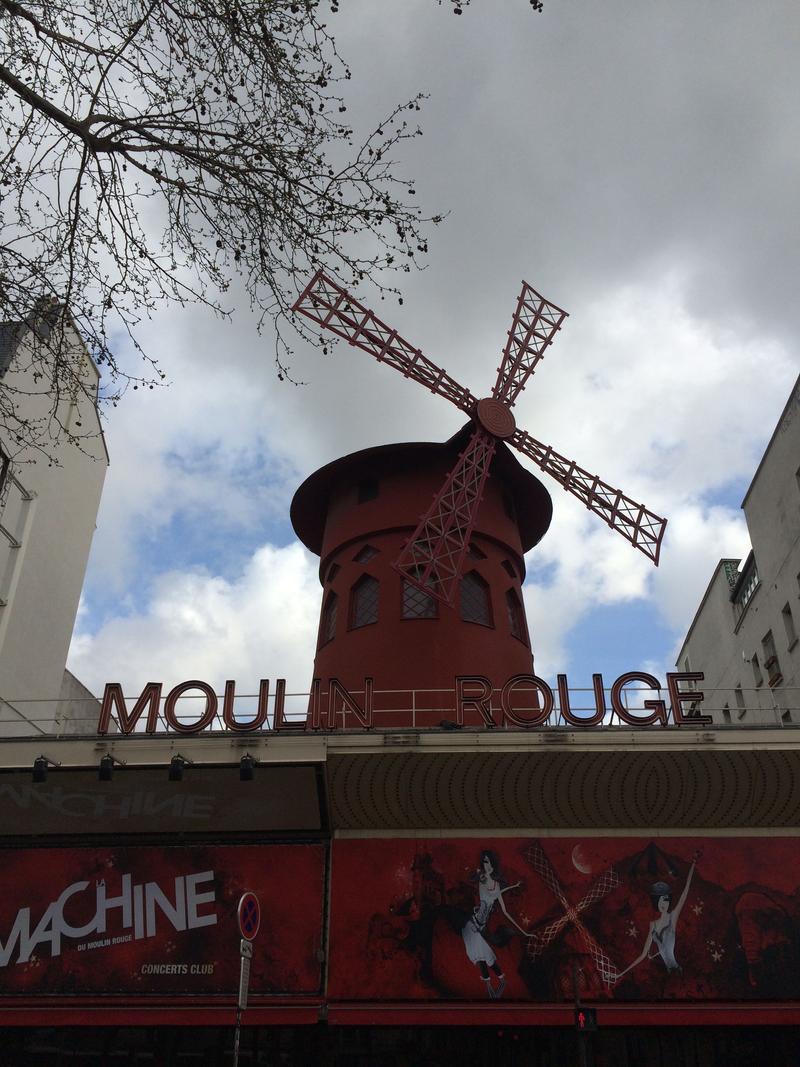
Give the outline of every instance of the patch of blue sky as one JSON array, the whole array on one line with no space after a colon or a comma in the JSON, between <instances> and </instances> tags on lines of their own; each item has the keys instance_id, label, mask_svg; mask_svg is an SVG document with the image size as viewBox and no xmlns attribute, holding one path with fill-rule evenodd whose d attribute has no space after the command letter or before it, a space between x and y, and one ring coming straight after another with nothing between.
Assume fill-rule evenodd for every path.
<instances>
[{"instance_id":1,"label":"patch of blue sky","mask_svg":"<svg viewBox=\"0 0 800 1067\"><path fill-rule=\"evenodd\" d=\"M281 548L293 542L294 534L288 519L289 505L297 476L284 463L269 456L265 450L235 457L223 457L215 445L170 452L165 459L172 491L167 493L162 505L149 508L139 515L132 515L128 533L135 562L135 581L128 581L122 595L117 587L106 589L89 574L84 593L83 630L91 632L116 615L144 611L152 593L153 581L169 571L197 571L231 581L237 579L253 554L267 542ZM207 484L209 497L203 491Z\"/></svg>"},{"instance_id":2,"label":"patch of blue sky","mask_svg":"<svg viewBox=\"0 0 800 1067\"><path fill-rule=\"evenodd\" d=\"M90 580L85 587L81 631L92 633L114 617L145 612L152 597L154 583L160 575L173 571L194 572L217 576L229 581L236 580L256 550L267 542L280 543L285 537L284 523L266 521L255 525L230 525L215 520L220 516L205 516L192 509L177 512L168 522L151 531L141 530L135 544L136 580L128 583L122 595L117 589L108 589Z\"/></svg>"},{"instance_id":3,"label":"patch of blue sky","mask_svg":"<svg viewBox=\"0 0 800 1067\"><path fill-rule=\"evenodd\" d=\"M558 561L546 561L537 559L535 551L526 558L526 581L545 588L550 586L556 581L559 565Z\"/></svg>"},{"instance_id":4,"label":"patch of blue sky","mask_svg":"<svg viewBox=\"0 0 800 1067\"><path fill-rule=\"evenodd\" d=\"M678 634L664 624L655 605L645 600L635 600L619 604L598 606L584 616L568 634L566 640L569 657L566 671L570 688L588 688L587 703L591 702L592 674L601 673L607 688L626 671L645 670L645 663L670 663Z\"/></svg>"},{"instance_id":5,"label":"patch of blue sky","mask_svg":"<svg viewBox=\"0 0 800 1067\"><path fill-rule=\"evenodd\" d=\"M204 516L194 510L177 512L166 525L162 526L150 537L142 537L139 554L142 567L143 586L162 573L175 570L184 571L198 570L230 580L235 579L241 572L246 562L261 545L272 540L277 525L269 522L243 525L225 523L218 515Z\"/></svg>"},{"instance_id":6,"label":"patch of blue sky","mask_svg":"<svg viewBox=\"0 0 800 1067\"><path fill-rule=\"evenodd\" d=\"M706 491L702 495L702 502L707 507L724 507L735 511L739 510L743 499L749 487L751 479L745 479L737 477Z\"/></svg>"}]
</instances>

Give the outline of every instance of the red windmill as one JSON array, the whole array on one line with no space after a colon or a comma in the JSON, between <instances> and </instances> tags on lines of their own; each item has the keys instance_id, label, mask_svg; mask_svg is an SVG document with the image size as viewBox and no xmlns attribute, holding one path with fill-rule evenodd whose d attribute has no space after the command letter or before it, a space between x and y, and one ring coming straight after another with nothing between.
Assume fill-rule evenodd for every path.
<instances>
[{"instance_id":1,"label":"red windmill","mask_svg":"<svg viewBox=\"0 0 800 1067\"><path fill-rule=\"evenodd\" d=\"M320 269L296 300L293 309L452 402L472 419L476 427L467 445L394 565L404 578L424 592L452 605L464 564L487 476L498 441L507 441L556 480L657 565L667 521L518 428L511 409L568 314L523 282L492 396L480 400L398 334Z\"/></svg>"}]
</instances>

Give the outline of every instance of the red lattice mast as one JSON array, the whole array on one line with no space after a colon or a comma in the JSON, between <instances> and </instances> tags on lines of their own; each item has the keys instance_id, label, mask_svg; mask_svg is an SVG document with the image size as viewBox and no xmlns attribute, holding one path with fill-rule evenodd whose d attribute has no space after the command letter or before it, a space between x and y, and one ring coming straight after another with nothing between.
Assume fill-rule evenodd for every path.
<instances>
[{"instance_id":1,"label":"red lattice mast","mask_svg":"<svg viewBox=\"0 0 800 1067\"><path fill-rule=\"evenodd\" d=\"M518 428L511 409L568 314L523 282L492 396L479 400L320 269L296 300L292 309L443 397L470 416L476 426L469 443L407 543L395 567L418 589L452 605L497 442L503 439L523 453L657 565L667 521Z\"/></svg>"}]
</instances>

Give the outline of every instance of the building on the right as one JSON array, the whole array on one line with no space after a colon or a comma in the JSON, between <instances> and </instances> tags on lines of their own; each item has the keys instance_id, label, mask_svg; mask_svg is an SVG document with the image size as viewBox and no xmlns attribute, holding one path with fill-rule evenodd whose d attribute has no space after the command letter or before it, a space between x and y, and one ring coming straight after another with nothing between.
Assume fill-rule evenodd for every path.
<instances>
[{"instance_id":1,"label":"building on the right","mask_svg":"<svg viewBox=\"0 0 800 1067\"><path fill-rule=\"evenodd\" d=\"M800 453L800 382L798 378L742 503L752 549L744 560L728 558L720 559L682 645L677 662L679 670L704 672L702 712L713 716L715 722L744 725L800 723Z\"/></svg>"}]
</instances>

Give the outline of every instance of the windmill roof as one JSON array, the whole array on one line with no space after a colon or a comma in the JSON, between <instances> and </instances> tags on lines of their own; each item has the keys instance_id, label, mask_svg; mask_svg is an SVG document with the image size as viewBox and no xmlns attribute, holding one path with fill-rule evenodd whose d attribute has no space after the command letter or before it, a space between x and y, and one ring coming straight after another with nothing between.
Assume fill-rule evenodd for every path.
<instances>
[{"instance_id":1,"label":"windmill roof","mask_svg":"<svg viewBox=\"0 0 800 1067\"><path fill-rule=\"evenodd\" d=\"M318 555L321 551L330 495L335 486L346 478L356 478L373 472L378 464L381 469L424 465L426 454L457 453L463 450L475 427L470 421L446 442L409 442L384 445L358 451L335 460L312 473L297 490L291 503L290 516L296 534L308 549ZM517 460L513 452L499 441L490 469L490 474L500 479L512 495L523 551L527 551L539 542L549 527L552 515L552 500L544 485Z\"/></svg>"}]
</instances>

